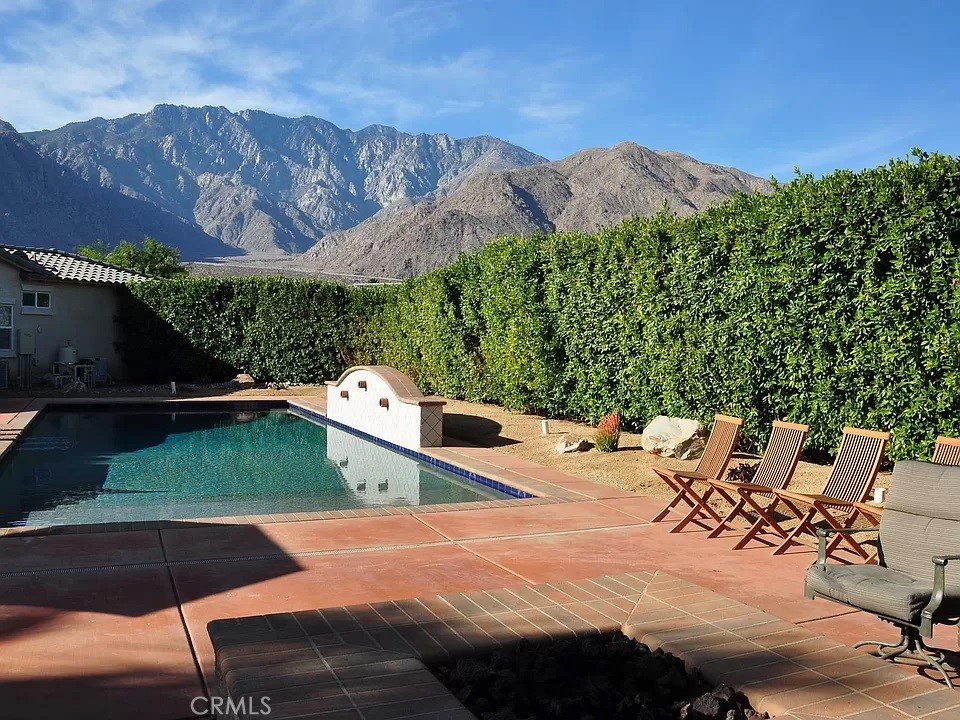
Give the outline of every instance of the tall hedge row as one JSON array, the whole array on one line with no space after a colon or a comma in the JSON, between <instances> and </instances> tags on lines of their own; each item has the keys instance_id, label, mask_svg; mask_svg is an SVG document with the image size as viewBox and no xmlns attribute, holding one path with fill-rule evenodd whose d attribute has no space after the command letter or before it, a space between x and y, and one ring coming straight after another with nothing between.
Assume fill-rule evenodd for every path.
<instances>
[{"instance_id":1,"label":"tall hedge row","mask_svg":"<svg viewBox=\"0 0 960 720\"><path fill-rule=\"evenodd\" d=\"M122 303L118 319L121 331L121 348L131 378L140 381L191 380L224 380L241 370L258 378L304 383L319 382L334 377L353 359L357 327L347 320L357 314L355 308L366 306L368 298L355 295L342 285L301 280L250 277L246 278L189 278L151 281L129 285L129 297Z\"/></svg>"},{"instance_id":2,"label":"tall hedge row","mask_svg":"<svg viewBox=\"0 0 960 720\"><path fill-rule=\"evenodd\" d=\"M803 175L765 195L738 196L693 217L679 219L663 213L595 233L502 238L444 268L393 288L371 289L278 280L197 280L148 283L131 288L134 298L177 330L186 347L260 376L309 381L334 375L345 363L361 360L393 365L411 374L427 391L591 421L617 408L628 426L638 427L657 413L709 419L716 410L744 416L746 438L762 443L775 417L810 423L808 448L832 451L845 424L894 430L891 456L925 456L936 432L960 434L960 159L942 155L920 156L859 173L842 171L819 179Z\"/></svg>"}]
</instances>

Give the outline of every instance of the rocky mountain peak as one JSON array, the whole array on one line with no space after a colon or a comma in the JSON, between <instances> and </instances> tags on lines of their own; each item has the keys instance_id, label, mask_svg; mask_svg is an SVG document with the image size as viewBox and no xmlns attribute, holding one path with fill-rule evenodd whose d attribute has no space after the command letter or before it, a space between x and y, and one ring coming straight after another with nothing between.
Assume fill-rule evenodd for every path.
<instances>
[{"instance_id":1,"label":"rocky mountain peak","mask_svg":"<svg viewBox=\"0 0 960 720\"><path fill-rule=\"evenodd\" d=\"M35 147L6 122L0 121L0 243L26 246L55 247L72 251L80 245L102 240L111 244L124 239L139 239L146 235L169 239L176 238L186 258L193 259L218 254L238 254L195 226L151 203L138 200L86 180L54 160L40 155Z\"/></svg>"},{"instance_id":2,"label":"rocky mountain peak","mask_svg":"<svg viewBox=\"0 0 960 720\"><path fill-rule=\"evenodd\" d=\"M506 142L490 138L454 139L446 135L410 135L388 126L372 125L353 133L316 117L287 118L256 110L231 111L224 107L207 106L196 108L161 103L148 112L109 120L98 119L26 135L43 155L69 168L86 180L155 205L182 218L231 247L245 252L294 253L307 249L328 233L352 227L389 205L424 196L460 182L475 171L522 166L544 161L541 157Z\"/></svg>"},{"instance_id":3,"label":"rocky mountain peak","mask_svg":"<svg viewBox=\"0 0 960 720\"><path fill-rule=\"evenodd\" d=\"M72 123L59 129L20 134L0 120L0 179L5 237L22 239L26 244L72 248L78 239L86 243L93 228L105 240L149 234L180 248L186 258L247 254L268 257L302 253L305 265L363 275L394 277L427 271L502 234L598 229L634 215L654 213L666 203L675 212L687 215L738 192L767 191L769 184L736 169L704 163L682 153L653 150L629 141L606 148L588 148L555 163L490 135L457 139L447 134L410 134L378 123L353 131L313 116L284 117L251 108L235 112L224 107L161 104L142 114ZM54 220L69 230L60 233Z\"/></svg>"},{"instance_id":4,"label":"rocky mountain peak","mask_svg":"<svg viewBox=\"0 0 960 720\"><path fill-rule=\"evenodd\" d=\"M665 204L679 215L689 215L739 192L769 192L770 183L735 169L701 162L681 153L655 151L632 142L622 142L610 148L588 148L559 161L470 175L452 192L379 214L351 229L330 234L304 255L305 260L326 271L380 277L408 277L436 268L454 259L459 253L473 251L499 235L562 231L595 231L633 216L654 214Z\"/></svg>"}]
</instances>

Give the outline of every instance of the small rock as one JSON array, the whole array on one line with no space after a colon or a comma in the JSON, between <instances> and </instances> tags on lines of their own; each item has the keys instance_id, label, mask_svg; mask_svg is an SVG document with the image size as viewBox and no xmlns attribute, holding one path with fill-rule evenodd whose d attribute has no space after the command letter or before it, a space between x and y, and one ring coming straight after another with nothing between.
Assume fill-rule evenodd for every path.
<instances>
[{"instance_id":1,"label":"small rock","mask_svg":"<svg viewBox=\"0 0 960 720\"><path fill-rule=\"evenodd\" d=\"M724 720L727 709L726 704L720 699L713 696L712 693L707 693L697 698L691 703L687 717L698 720Z\"/></svg>"},{"instance_id":2,"label":"small rock","mask_svg":"<svg viewBox=\"0 0 960 720\"><path fill-rule=\"evenodd\" d=\"M691 720L736 720L738 713L734 703L737 694L732 688L726 685L721 685L694 699L686 710L685 717Z\"/></svg>"},{"instance_id":3,"label":"small rock","mask_svg":"<svg viewBox=\"0 0 960 720\"><path fill-rule=\"evenodd\" d=\"M585 451L590 449L591 443L585 438L576 435L566 434L560 440L555 447L556 452L560 454Z\"/></svg>"},{"instance_id":4,"label":"small rock","mask_svg":"<svg viewBox=\"0 0 960 720\"><path fill-rule=\"evenodd\" d=\"M456 665L451 676L454 681L472 684L485 679L492 673L485 662L472 658L466 658L459 661Z\"/></svg>"},{"instance_id":5,"label":"small rock","mask_svg":"<svg viewBox=\"0 0 960 720\"><path fill-rule=\"evenodd\" d=\"M657 678L656 684L665 688L676 690L684 689L687 685L687 678L685 673L677 667L671 667L666 673ZM703 698L699 698L693 701L692 705L694 710L700 709L696 707L698 701Z\"/></svg>"},{"instance_id":6,"label":"small rock","mask_svg":"<svg viewBox=\"0 0 960 720\"><path fill-rule=\"evenodd\" d=\"M256 381L252 376L246 373L241 373L231 380L229 384L242 387L252 387Z\"/></svg>"}]
</instances>

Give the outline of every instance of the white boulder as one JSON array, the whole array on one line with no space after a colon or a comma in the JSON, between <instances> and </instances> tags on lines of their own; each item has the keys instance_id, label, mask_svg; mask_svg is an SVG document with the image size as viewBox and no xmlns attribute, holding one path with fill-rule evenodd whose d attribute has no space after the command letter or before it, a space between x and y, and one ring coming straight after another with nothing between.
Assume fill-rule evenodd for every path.
<instances>
[{"instance_id":1,"label":"white boulder","mask_svg":"<svg viewBox=\"0 0 960 720\"><path fill-rule=\"evenodd\" d=\"M644 428L641 439L641 446L646 451L666 457L675 457L682 460L698 458L702 453L706 443L707 434L705 428L696 420L671 417L661 415L656 417Z\"/></svg>"}]
</instances>

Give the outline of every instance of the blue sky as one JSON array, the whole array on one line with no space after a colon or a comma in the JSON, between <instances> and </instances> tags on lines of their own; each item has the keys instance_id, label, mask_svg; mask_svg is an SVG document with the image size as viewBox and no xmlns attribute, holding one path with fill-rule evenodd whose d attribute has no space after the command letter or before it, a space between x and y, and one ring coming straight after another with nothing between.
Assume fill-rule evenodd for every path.
<instances>
[{"instance_id":1,"label":"blue sky","mask_svg":"<svg viewBox=\"0 0 960 720\"><path fill-rule=\"evenodd\" d=\"M841 0L788 3L734 2L645 2L487 1L271 0L264 2L41 0L0 0L0 117L22 130L50 128L77 120L145 112L159 102L261 109L285 115L315 115L352 129L379 122L411 132L445 132L455 136L494 134L555 160L579 149L631 140L656 149L670 149L765 176L791 177L793 167L819 174L840 167L858 169L906 154L914 147L960 155L960 61L956 52L960 4L947 0Z\"/></svg>"}]
</instances>

